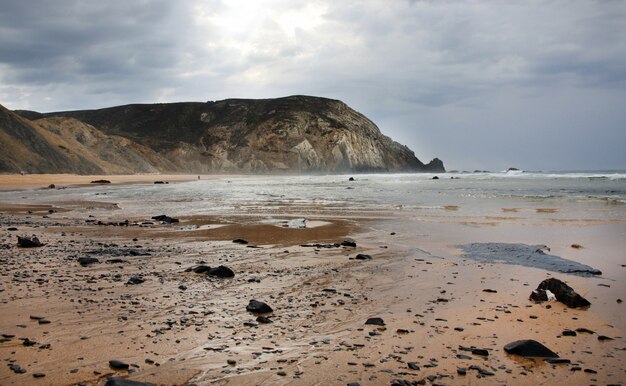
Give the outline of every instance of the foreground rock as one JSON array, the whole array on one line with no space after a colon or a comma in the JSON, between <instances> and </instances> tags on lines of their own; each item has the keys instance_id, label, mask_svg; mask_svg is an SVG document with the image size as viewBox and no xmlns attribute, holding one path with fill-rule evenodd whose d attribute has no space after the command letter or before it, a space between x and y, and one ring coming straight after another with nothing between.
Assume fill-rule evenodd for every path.
<instances>
[{"instance_id":1,"label":"foreground rock","mask_svg":"<svg viewBox=\"0 0 626 386\"><path fill-rule=\"evenodd\" d=\"M504 346L504 350L508 353L525 357L535 357L554 358L558 358L559 356L548 348L542 344L534 340L519 340L510 343Z\"/></svg>"},{"instance_id":2,"label":"foreground rock","mask_svg":"<svg viewBox=\"0 0 626 386\"><path fill-rule=\"evenodd\" d=\"M207 272L208 275L217 277L222 278L231 278L235 276L234 272L229 268L225 266L222 265L215 268L210 268Z\"/></svg>"},{"instance_id":3,"label":"foreground rock","mask_svg":"<svg viewBox=\"0 0 626 386\"><path fill-rule=\"evenodd\" d=\"M44 246L45 244L41 243L37 237L35 236L29 237L25 236L23 237L17 236L18 239L17 246L21 248L32 248Z\"/></svg>"},{"instance_id":4,"label":"foreground rock","mask_svg":"<svg viewBox=\"0 0 626 386\"><path fill-rule=\"evenodd\" d=\"M263 302L255 300L250 300L249 304L247 305L246 310L249 312L260 314L272 313L274 311L273 310L270 306Z\"/></svg>"},{"instance_id":5,"label":"foreground rock","mask_svg":"<svg viewBox=\"0 0 626 386\"><path fill-rule=\"evenodd\" d=\"M118 360L110 360L109 362L109 366L114 369L120 370L129 368L129 364L126 363Z\"/></svg>"},{"instance_id":6,"label":"foreground rock","mask_svg":"<svg viewBox=\"0 0 626 386\"><path fill-rule=\"evenodd\" d=\"M368 325L385 326L385 323L383 319L379 317L373 317L366 320L365 324Z\"/></svg>"},{"instance_id":7,"label":"foreground rock","mask_svg":"<svg viewBox=\"0 0 626 386\"><path fill-rule=\"evenodd\" d=\"M570 287L561 280L554 278L549 278L540 283L536 290L533 291L530 296L530 300L537 301L548 301L551 293L557 298L555 299L571 308L587 307L591 305L590 302L578 294Z\"/></svg>"}]
</instances>

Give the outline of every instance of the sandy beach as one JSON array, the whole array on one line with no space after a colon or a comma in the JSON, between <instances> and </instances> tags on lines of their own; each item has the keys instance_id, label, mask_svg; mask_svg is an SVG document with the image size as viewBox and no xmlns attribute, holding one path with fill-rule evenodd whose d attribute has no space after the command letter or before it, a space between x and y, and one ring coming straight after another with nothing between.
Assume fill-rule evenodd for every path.
<instances>
[{"instance_id":1,"label":"sandy beach","mask_svg":"<svg viewBox=\"0 0 626 386\"><path fill-rule=\"evenodd\" d=\"M156 212L118 203L107 196L66 200L37 196L36 202L18 195L0 201L0 385L104 385L110 376L157 384L283 385L538 384L622 384L626 378L626 325L622 300L626 294L624 250L626 219L608 215L614 207L600 205L594 218L578 215L573 204L486 201L481 208L461 202L447 202L427 210L389 206L382 210L268 201L267 207L238 207L209 214L186 213L173 223L151 219L170 211ZM579 276L516 265L478 262L462 254L459 244L495 242L549 245L550 253L602 270L600 276ZM117 186L132 183L149 185L158 180L174 182L194 181L198 176L111 176L30 175L0 177L0 190L88 185L91 180L107 179ZM528 295L547 277L560 278L593 304L588 308L570 308L559 302L531 302ZM540 358L526 358L505 353L503 346L519 339L535 339L571 362L550 364ZM235 273L232 278L193 272L198 266L228 267ZM246 309L252 299L266 303L274 310L264 319ZM36 236L45 246L19 249L17 236ZM288 221L306 218L307 228L289 227ZM365 324L369 318L381 318L381 323ZM79 258L98 259L81 266ZM121 361L123 369L111 365L110 360ZM579 330L573 337L562 333Z\"/></svg>"}]
</instances>

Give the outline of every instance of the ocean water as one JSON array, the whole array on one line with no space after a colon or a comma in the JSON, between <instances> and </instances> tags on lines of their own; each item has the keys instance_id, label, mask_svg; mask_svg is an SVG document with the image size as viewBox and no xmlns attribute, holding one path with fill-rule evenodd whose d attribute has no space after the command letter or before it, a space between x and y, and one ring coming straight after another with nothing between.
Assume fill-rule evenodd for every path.
<instances>
[{"instance_id":1,"label":"ocean water","mask_svg":"<svg viewBox=\"0 0 626 386\"><path fill-rule=\"evenodd\" d=\"M140 216L163 212L170 215L259 214L271 214L276 211L285 210L296 213L300 210L303 215L315 213L370 213L374 215L388 211L419 211L423 213L444 209L452 211L463 208L464 214L481 213L490 208L545 208L548 213L550 208L557 207L569 213L573 211L584 218L592 217L626 219L626 171L570 172L530 172L514 171L493 173L385 174L221 177L166 185L141 184L77 187L59 190L36 190L0 193L0 201L16 203L61 203L78 200L117 202L126 216Z\"/></svg>"}]
</instances>

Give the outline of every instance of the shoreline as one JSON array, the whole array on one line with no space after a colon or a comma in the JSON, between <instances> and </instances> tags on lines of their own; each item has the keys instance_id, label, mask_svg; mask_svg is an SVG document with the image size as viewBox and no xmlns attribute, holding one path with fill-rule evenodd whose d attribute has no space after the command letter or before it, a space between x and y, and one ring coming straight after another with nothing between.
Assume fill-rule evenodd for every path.
<instances>
[{"instance_id":1,"label":"shoreline","mask_svg":"<svg viewBox=\"0 0 626 386\"><path fill-rule=\"evenodd\" d=\"M205 174L169 174L149 173L147 174L105 175L88 175L66 174L0 174L0 191L7 191L33 189L48 189L49 184L54 184L56 189L67 187L81 186L85 187L90 186L101 186L110 184L96 184L90 182L97 180L108 180L112 186L124 184L145 183L154 183L155 181L172 182L186 182L198 180L199 175L201 180L208 180L213 179L234 177L237 175L227 174L213 174L209 175Z\"/></svg>"}]
</instances>

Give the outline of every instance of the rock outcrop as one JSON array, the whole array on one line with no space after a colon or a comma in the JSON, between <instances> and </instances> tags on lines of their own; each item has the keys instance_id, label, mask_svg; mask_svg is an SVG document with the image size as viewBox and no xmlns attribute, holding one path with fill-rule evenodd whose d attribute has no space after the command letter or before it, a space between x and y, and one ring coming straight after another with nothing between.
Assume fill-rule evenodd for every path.
<instances>
[{"instance_id":1,"label":"rock outcrop","mask_svg":"<svg viewBox=\"0 0 626 386\"><path fill-rule=\"evenodd\" d=\"M258 100L230 99L216 102L128 105L96 110L71 111L42 114L30 111L22 111L21 121L31 124L55 139L60 138L67 149L89 149L92 153L78 152L65 158L81 156L102 170L66 170L74 172L91 173L97 172L120 173L131 172L125 168L135 165L136 171L207 173L224 172L262 173L343 172L444 172L443 163L437 158L426 164L422 163L410 149L383 135L374 123L340 101L308 96L292 96L283 98ZM122 151L111 152L107 145ZM30 123L25 117L36 119ZM0 171L11 171L3 167Z\"/></svg>"}]
</instances>

